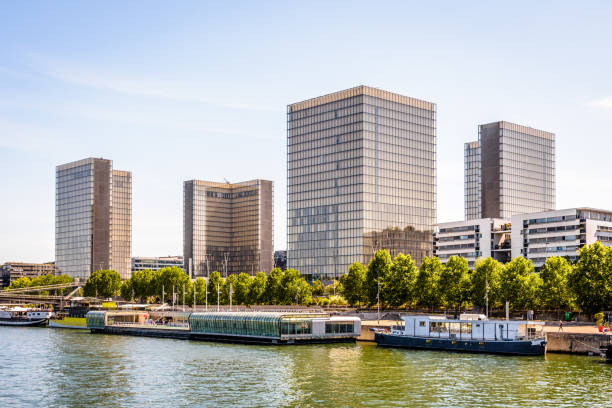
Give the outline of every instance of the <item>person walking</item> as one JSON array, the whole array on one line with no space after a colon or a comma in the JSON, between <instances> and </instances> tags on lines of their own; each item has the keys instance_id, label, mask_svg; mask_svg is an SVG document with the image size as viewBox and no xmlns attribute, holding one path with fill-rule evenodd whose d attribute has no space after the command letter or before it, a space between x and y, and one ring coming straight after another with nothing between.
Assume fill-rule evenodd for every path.
<instances>
[{"instance_id":1,"label":"person walking","mask_svg":"<svg viewBox=\"0 0 612 408\"><path fill-rule=\"evenodd\" d=\"M563 323L561 319L559 322L559 327L558 331L561 332L563 332Z\"/></svg>"}]
</instances>

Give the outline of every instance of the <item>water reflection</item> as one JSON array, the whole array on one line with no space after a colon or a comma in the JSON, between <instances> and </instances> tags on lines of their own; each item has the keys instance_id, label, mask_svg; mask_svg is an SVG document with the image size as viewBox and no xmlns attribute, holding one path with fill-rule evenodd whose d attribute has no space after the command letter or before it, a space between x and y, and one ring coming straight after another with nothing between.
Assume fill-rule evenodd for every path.
<instances>
[{"instance_id":1,"label":"water reflection","mask_svg":"<svg viewBox=\"0 0 612 408\"><path fill-rule=\"evenodd\" d=\"M541 407L600 406L611 399L612 366L603 364L596 358L551 354L544 357L513 357L386 349L367 343L286 347L226 345L212 343L89 334L89 332L51 329L0 328L0 406L96 407L133 406L262 406L414 406L437 407L526 406Z\"/></svg>"}]
</instances>

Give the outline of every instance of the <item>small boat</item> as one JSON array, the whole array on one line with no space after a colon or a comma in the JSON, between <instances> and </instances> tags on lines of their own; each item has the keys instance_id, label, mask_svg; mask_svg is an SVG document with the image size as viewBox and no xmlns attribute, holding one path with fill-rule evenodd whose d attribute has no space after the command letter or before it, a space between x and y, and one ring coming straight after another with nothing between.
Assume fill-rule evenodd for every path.
<instances>
[{"instance_id":1,"label":"small boat","mask_svg":"<svg viewBox=\"0 0 612 408\"><path fill-rule=\"evenodd\" d=\"M49 320L49 327L58 328L81 329L87 329L86 318L85 316L88 310L81 308L70 308L67 313L65 312L58 313L55 317Z\"/></svg>"},{"instance_id":2,"label":"small boat","mask_svg":"<svg viewBox=\"0 0 612 408\"><path fill-rule=\"evenodd\" d=\"M0 310L0 325L9 326L42 326L46 325L48 320L53 316L53 312L51 310L41 309L31 309L17 306L6 310Z\"/></svg>"},{"instance_id":3,"label":"small boat","mask_svg":"<svg viewBox=\"0 0 612 408\"><path fill-rule=\"evenodd\" d=\"M385 330L379 330L375 332L375 340L378 346L418 349L455 351L515 355L544 355L546 343L542 328L545 322L531 321L501 320L489 320L484 315L468 314L462 314L459 319L448 319L444 316L434 316L412 315L402 316L404 326L396 326L389 332Z\"/></svg>"}]
</instances>

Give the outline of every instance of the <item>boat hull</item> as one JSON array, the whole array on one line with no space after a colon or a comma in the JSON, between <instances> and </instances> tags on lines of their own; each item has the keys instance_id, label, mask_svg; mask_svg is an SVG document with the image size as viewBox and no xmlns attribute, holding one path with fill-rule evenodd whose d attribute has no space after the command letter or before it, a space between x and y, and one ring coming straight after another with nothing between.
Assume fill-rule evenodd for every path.
<instances>
[{"instance_id":1,"label":"boat hull","mask_svg":"<svg viewBox=\"0 0 612 408\"><path fill-rule=\"evenodd\" d=\"M533 340L513 340L509 341L453 339L422 337L416 337L382 333L375 333L375 341L378 346L430 350L438 350L462 352L481 353L516 355L541 355L545 354L545 347L546 343L543 339Z\"/></svg>"},{"instance_id":2,"label":"boat hull","mask_svg":"<svg viewBox=\"0 0 612 408\"><path fill-rule=\"evenodd\" d=\"M0 326L42 326L46 325L48 319L0 319Z\"/></svg>"},{"instance_id":3,"label":"boat hull","mask_svg":"<svg viewBox=\"0 0 612 408\"><path fill-rule=\"evenodd\" d=\"M67 317L63 319L49 319L49 327L58 328L78 329L82 329L86 330L88 329L86 323L86 318L75 318Z\"/></svg>"}]
</instances>

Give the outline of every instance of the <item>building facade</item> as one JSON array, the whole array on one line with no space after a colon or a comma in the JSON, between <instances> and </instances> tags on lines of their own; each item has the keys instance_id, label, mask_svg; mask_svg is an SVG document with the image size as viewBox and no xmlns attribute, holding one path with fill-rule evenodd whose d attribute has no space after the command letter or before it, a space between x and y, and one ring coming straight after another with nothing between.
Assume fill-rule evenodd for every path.
<instances>
[{"instance_id":1,"label":"building facade","mask_svg":"<svg viewBox=\"0 0 612 408\"><path fill-rule=\"evenodd\" d=\"M288 217L287 234L288 244L287 267L296 269L311 279L332 279L345 273L353 262L368 263L376 249L388 249L394 257L399 252L411 255L419 264L423 257L432 255L432 235L436 218L436 106L432 103L365 86L357 87L289 105L287 114L288 196Z\"/></svg>"},{"instance_id":2,"label":"building facade","mask_svg":"<svg viewBox=\"0 0 612 408\"><path fill-rule=\"evenodd\" d=\"M262 271L269 272L273 267L273 182L265 180L255 180L231 184L196 180L184 181L184 269L193 277L207 277L210 271L219 271L223 275L243 272L253 274Z\"/></svg>"},{"instance_id":3,"label":"building facade","mask_svg":"<svg viewBox=\"0 0 612 408\"><path fill-rule=\"evenodd\" d=\"M112 160L90 158L57 166L56 171L55 243L56 267L58 273L68 275L84 281L95 271L101 269L112 269L117 271L123 280L131 277L131 172L112 170Z\"/></svg>"},{"instance_id":4,"label":"building facade","mask_svg":"<svg viewBox=\"0 0 612 408\"><path fill-rule=\"evenodd\" d=\"M434 254L445 264L451 256L460 256L466 259L470 267L473 267L476 259L490 257L504 263L510 260L511 246L511 229L509 220L487 218L454 222L440 223L434 235Z\"/></svg>"},{"instance_id":5,"label":"building facade","mask_svg":"<svg viewBox=\"0 0 612 408\"><path fill-rule=\"evenodd\" d=\"M143 270L152 270L154 271L162 269L166 267L178 267L183 269L183 256L169 256L165 257L131 257L131 269L132 273Z\"/></svg>"},{"instance_id":6,"label":"building facade","mask_svg":"<svg viewBox=\"0 0 612 408\"><path fill-rule=\"evenodd\" d=\"M489 218L502 218L507 219L517 214L553 210L555 206L555 134L512 123L501 121L479 126L479 142L471 142L465 145L465 209L466 219ZM479 184L480 188L475 187Z\"/></svg>"},{"instance_id":7,"label":"building facade","mask_svg":"<svg viewBox=\"0 0 612 408\"><path fill-rule=\"evenodd\" d=\"M512 258L522 256L532 261L537 269L541 268L547 258L553 256L561 256L573 261L578 260L578 251L582 246L591 244L598 241L607 246L612 246L612 211L584 207L568 209L516 215L512 217Z\"/></svg>"},{"instance_id":8,"label":"building facade","mask_svg":"<svg viewBox=\"0 0 612 408\"><path fill-rule=\"evenodd\" d=\"M480 150L479 141L474 142L469 142L464 144L464 166L465 212L465 219L468 220L480 219L481 209L481 185L480 162Z\"/></svg>"},{"instance_id":9,"label":"building facade","mask_svg":"<svg viewBox=\"0 0 612 408\"><path fill-rule=\"evenodd\" d=\"M0 268L0 283L2 287L8 287L14 281L20 278L25 277L32 279L41 276L49 274L55 275L55 266L54 262L44 263L32 263L10 262L5 262Z\"/></svg>"}]
</instances>

